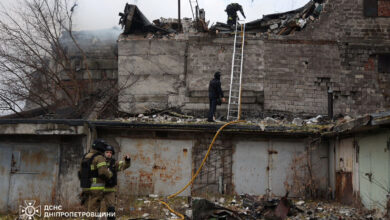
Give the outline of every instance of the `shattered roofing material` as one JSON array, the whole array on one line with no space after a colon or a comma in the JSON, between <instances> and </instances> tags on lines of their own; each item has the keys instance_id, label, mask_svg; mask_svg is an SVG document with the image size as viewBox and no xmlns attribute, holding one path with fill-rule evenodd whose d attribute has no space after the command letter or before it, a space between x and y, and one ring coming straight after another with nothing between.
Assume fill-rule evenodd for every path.
<instances>
[{"instance_id":1,"label":"shattered roofing material","mask_svg":"<svg viewBox=\"0 0 390 220\"><path fill-rule=\"evenodd\" d=\"M376 113L362 116L352 120L338 124L335 125L331 130L332 131L322 133L323 136L333 136L337 135L342 134L348 135L349 134L372 130L380 128L389 128L390 126L390 111L386 111L388 112Z\"/></svg>"},{"instance_id":2,"label":"shattered roofing material","mask_svg":"<svg viewBox=\"0 0 390 220\"><path fill-rule=\"evenodd\" d=\"M120 24L121 24L124 30L123 34L127 35L130 34L141 32L141 33L150 32L159 32L157 31L167 34L172 33L172 30L170 30L158 27L152 24L144 15L139 8L135 5L130 4L126 4L124 11L124 13L120 13L119 16L121 16L119 23Z\"/></svg>"},{"instance_id":3,"label":"shattered roofing material","mask_svg":"<svg viewBox=\"0 0 390 220\"><path fill-rule=\"evenodd\" d=\"M316 9L316 5L314 1L310 1L304 6L298 9L282 13L278 13L266 15L261 19L253 21L246 24L247 30L254 30L258 29L264 31L271 30L275 33L280 34L288 34L294 29L302 29L306 24L309 19L309 15L310 17Z\"/></svg>"},{"instance_id":4,"label":"shattered roofing material","mask_svg":"<svg viewBox=\"0 0 390 220\"><path fill-rule=\"evenodd\" d=\"M286 12L266 15L261 19L246 23L246 32L270 32L275 34L284 35L288 35L296 30L300 30L304 28L308 22L315 20L319 16L322 11L323 7L323 0L311 0L304 6L295 10L290 11ZM218 23L210 29L222 31L232 31L225 25L227 24Z\"/></svg>"}]
</instances>

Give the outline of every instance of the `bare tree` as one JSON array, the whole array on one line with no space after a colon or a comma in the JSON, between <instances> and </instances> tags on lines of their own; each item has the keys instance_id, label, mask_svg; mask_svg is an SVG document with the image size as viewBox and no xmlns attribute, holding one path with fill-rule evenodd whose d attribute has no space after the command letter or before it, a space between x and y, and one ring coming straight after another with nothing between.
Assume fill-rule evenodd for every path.
<instances>
[{"instance_id":1,"label":"bare tree","mask_svg":"<svg viewBox=\"0 0 390 220\"><path fill-rule=\"evenodd\" d=\"M109 102L115 101L119 90L116 80L109 79L104 77L94 81L88 66L87 55L83 49L78 43L73 30L73 22L72 18L74 10L77 10L77 3L66 0L19 0L17 10L12 10L1 4L0 25L0 72L1 76L0 93L0 109L13 111L17 113L23 110L24 102L30 103L47 111L63 108L68 108L77 115L81 115L87 111L96 108L95 103L103 98ZM74 59L74 54L69 53L68 48L64 43L64 37L71 40L72 48L76 48L80 59ZM80 67L85 71L80 73ZM107 105L99 103L103 107Z\"/></svg>"}]
</instances>

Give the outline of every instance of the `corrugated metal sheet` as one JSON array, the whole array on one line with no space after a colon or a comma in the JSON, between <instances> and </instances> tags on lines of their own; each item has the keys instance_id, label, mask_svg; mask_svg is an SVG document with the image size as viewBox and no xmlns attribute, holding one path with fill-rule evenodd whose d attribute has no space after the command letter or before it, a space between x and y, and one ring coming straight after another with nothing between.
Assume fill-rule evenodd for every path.
<instances>
[{"instance_id":1,"label":"corrugated metal sheet","mask_svg":"<svg viewBox=\"0 0 390 220\"><path fill-rule=\"evenodd\" d=\"M151 194L168 195L179 190L190 180L192 171L192 150L193 142L190 140L174 140L152 139L141 139L119 138L117 140L120 144L122 153L130 153L132 161L131 167L118 176L120 194L125 195L146 195ZM190 189L188 188L180 195L190 195Z\"/></svg>"},{"instance_id":2,"label":"corrugated metal sheet","mask_svg":"<svg viewBox=\"0 0 390 220\"><path fill-rule=\"evenodd\" d=\"M386 206L387 198L386 198L389 193L390 187L389 175L390 169L389 162L390 164L390 150L388 144L390 136L390 132L385 132L361 137L358 142L359 148L360 190L360 197L366 208L383 210Z\"/></svg>"}]
</instances>

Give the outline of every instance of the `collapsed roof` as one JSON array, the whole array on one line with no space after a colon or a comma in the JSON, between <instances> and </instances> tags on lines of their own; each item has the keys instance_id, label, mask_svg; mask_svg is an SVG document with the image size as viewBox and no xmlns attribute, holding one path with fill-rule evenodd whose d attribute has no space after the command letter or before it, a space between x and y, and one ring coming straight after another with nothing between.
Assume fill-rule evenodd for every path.
<instances>
[{"instance_id":1,"label":"collapsed roof","mask_svg":"<svg viewBox=\"0 0 390 220\"><path fill-rule=\"evenodd\" d=\"M246 33L268 32L281 35L287 35L295 31L299 31L305 27L307 23L313 21L318 18L321 13L323 9L324 4L324 0L310 0L305 6L291 11L266 15L262 19L258 19L251 22L246 23ZM213 30L217 30L221 32L226 31L231 31L231 27L222 23L218 23L209 29Z\"/></svg>"},{"instance_id":2,"label":"collapsed roof","mask_svg":"<svg viewBox=\"0 0 390 220\"><path fill-rule=\"evenodd\" d=\"M130 34L138 33L155 32L160 32L164 34L167 34L175 32L174 30L171 30L158 27L157 26L152 24L143 14L136 5L129 4L127 3L124 10L124 13L119 13L120 19L119 23L122 27L124 30L123 34L127 35Z\"/></svg>"},{"instance_id":3,"label":"collapsed roof","mask_svg":"<svg viewBox=\"0 0 390 220\"><path fill-rule=\"evenodd\" d=\"M265 32L282 35L287 35L294 32L303 29L307 23L311 22L318 18L323 9L324 4L324 0L311 0L304 6L295 10L282 13L278 13L266 15L261 19L255 20L246 24L246 33L252 33ZM149 22L136 5L126 4L124 12L119 14L121 17L119 22L124 30L123 34L128 35L128 34L145 33L155 33L166 34L177 33L180 28L179 22L173 18L174 25L159 21L159 20L154 21L155 24ZM225 33L229 33L235 28L223 23L218 22L208 30L206 22L200 23L201 19L196 20L198 21L194 21L197 31L200 32ZM162 21L168 19L161 19Z\"/></svg>"}]
</instances>

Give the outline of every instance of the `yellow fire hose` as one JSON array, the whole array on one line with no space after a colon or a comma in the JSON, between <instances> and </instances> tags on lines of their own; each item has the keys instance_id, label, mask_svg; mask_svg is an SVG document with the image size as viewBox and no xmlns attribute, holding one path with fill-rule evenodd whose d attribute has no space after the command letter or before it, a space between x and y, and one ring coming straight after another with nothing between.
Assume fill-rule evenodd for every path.
<instances>
[{"instance_id":1,"label":"yellow fire hose","mask_svg":"<svg viewBox=\"0 0 390 220\"><path fill-rule=\"evenodd\" d=\"M167 197L167 199L170 199L175 197L181 193L192 184L200 172L206 161L210 153L215 141L222 130L227 126L233 124L244 122L243 120L239 120L235 121L229 122L225 124L220 128L218 130L213 139L203 160L201 164L196 172L192 177L190 181L180 190L173 194ZM177 212L170 207L166 202L160 200L159 202L167 207L169 211L170 211L181 218L181 220L183 220L185 219L183 215L181 213Z\"/></svg>"}]
</instances>

